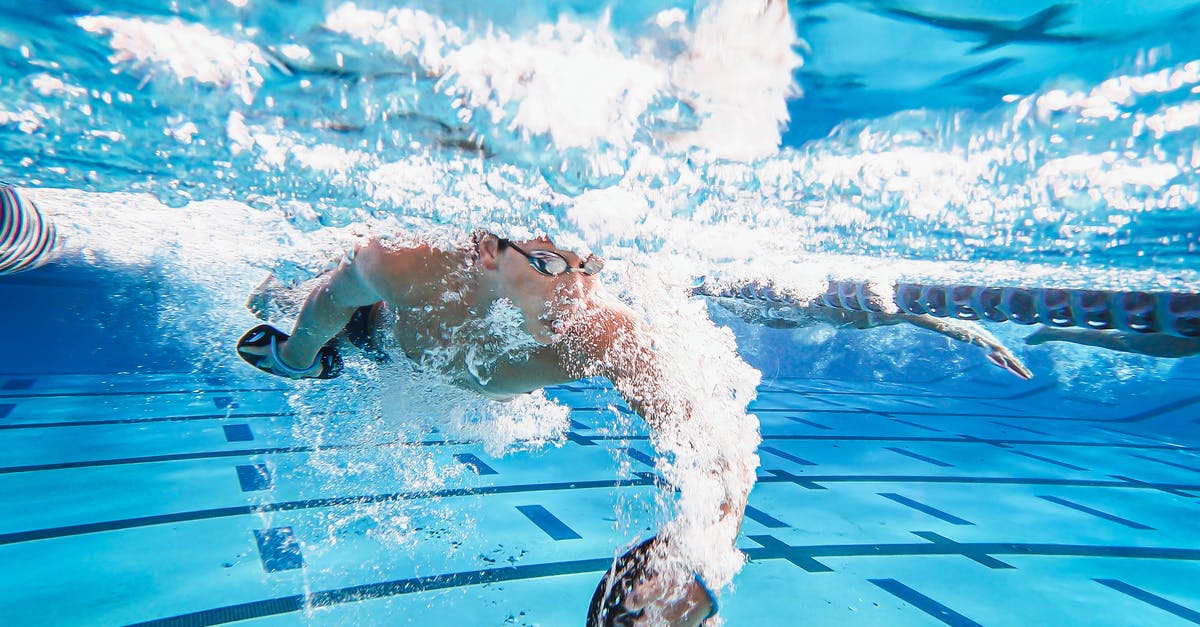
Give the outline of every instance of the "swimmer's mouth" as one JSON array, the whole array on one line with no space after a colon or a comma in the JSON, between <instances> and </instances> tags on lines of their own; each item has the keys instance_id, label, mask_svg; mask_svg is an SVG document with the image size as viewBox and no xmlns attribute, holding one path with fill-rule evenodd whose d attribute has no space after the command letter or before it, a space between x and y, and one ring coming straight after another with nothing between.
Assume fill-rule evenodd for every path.
<instances>
[{"instance_id":1,"label":"swimmer's mouth","mask_svg":"<svg viewBox=\"0 0 1200 627\"><path fill-rule=\"evenodd\" d=\"M568 323L561 319L555 318L549 318L542 321L544 325L553 335L560 335L565 332L568 326Z\"/></svg>"}]
</instances>

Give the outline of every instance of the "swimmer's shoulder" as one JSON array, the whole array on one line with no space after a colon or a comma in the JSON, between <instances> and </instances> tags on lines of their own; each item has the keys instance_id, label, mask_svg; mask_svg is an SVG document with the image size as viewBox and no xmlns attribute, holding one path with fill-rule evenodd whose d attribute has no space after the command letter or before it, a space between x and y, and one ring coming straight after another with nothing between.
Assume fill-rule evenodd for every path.
<instances>
[{"instance_id":1,"label":"swimmer's shoulder","mask_svg":"<svg viewBox=\"0 0 1200 627\"><path fill-rule=\"evenodd\" d=\"M403 306L416 305L437 297L448 289L453 289L454 278L463 265L462 252L458 250L440 248L424 243L394 242L373 237L356 247L354 261L359 266L358 270L369 280L383 299L391 304Z\"/></svg>"}]
</instances>

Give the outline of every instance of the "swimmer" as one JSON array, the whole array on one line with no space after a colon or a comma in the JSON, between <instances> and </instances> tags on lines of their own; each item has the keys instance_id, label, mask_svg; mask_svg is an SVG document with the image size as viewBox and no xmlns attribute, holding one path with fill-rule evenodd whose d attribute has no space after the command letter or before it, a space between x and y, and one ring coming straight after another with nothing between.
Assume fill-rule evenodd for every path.
<instances>
[{"instance_id":1,"label":"swimmer","mask_svg":"<svg viewBox=\"0 0 1200 627\"><path fill-rule=\"evenodd\" d=\"M630 309L597 289L604 260L557 248L547 237L514 242L489 233L478 233L468 242L446 251L429 245L393 246L373 238L346 255L335 269L318 278L298 310L290 335L264 323L242 337L237 349L242 358L262 371L289 378L333 378L342 366L335 340L339 335L362 347L372 339L384 339L398 354L420 365L434 364L451 383L496 400L507 400L545 387L593 376L606 376L634 410L656 431L676 427L689 418L689 409L667 397L661 385L663 365L652 350L649 331ZM614 564L597 589L588 625L697 625L715 613L715 598L700 577L659 576L653 564L670 543L667 539L645 543ZM498 307L518 309L526 333L537 343L517 359L501 356L489 365L485 377L471 361L472 349L487 350L485 334L460 333ZM732 547L753 479L753 469L737 474L717 516ZM262 318L267 311L272 278L251 296L247 305ZM732 476L728 462L712 471L712 475Z\"/></svg>"},{"instance_id":2,"label":"swimmer","mask_svg":"<svg viewBox=\"0 0 1200 627\"><path fill-rule=\"evenodd\" d=\"M791 308L798 316L783 318L765 316L758 307L720 297L717 302L748 322L757 323L773 328L797 328L808 323L827 323L839 328L865 329L906 323L944 335L954 340L981 347L989 352L984 356L993 364L1023 379L1032 379L1032 372L996 338L976 324L951 318L940 318L928 315L914 315L901 312L893 313L870 312L813 306Z\"/></svg>"},{"instance_id":3,"label":"swimmer","mask_svg":"<svg viewBox=\"0 0 1200 627\"><path fill-rule=\"evenodd\" d=\"M1121 352L1139 354L1162 358L1180 358L1200 354L1200 338L1181 337L1159 333L1140 333L1115 330L1103 330L1079 328L1062 328L1043 326L1025 338L1025 343L1029 345L1038 345L1048 342L1064 342L1090 346Z\"/></svg>"}]
</instances>

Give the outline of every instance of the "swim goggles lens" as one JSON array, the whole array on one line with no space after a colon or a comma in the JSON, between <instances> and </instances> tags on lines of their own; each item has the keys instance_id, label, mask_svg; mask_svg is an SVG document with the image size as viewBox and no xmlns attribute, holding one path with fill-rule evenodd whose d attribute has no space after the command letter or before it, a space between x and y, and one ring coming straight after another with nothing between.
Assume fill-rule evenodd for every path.
<instances>
[{"instance_id":1,"label":"swim goggles lens","mask_svg":"<svg viewBox=\"0 0 1200 627\"><path fill-rule=\"evenodd\" d=\"M605 262L599 258L591 256L576 269L572 268L566 258L556 252L543 250L536 250L528 252L508 240L502 239L500 241L502 246L512 247L517 252L525 256L535 270L544 275L554 277L567 272L577 271L589 276L596 274L602 270Z\"/></svg>"}]
</instances>

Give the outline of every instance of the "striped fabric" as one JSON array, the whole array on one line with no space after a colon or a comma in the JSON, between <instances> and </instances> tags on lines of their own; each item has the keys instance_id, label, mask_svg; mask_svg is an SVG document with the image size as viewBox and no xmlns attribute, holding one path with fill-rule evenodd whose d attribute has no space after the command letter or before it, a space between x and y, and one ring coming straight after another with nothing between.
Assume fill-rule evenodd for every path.
<instances>
[{"instance_id":1,"label":"striped fabric","mask_svg":"<svg viewBox=\"0 0 1200 627\"><path fill-rule=\"evenodd\" d=\"M37 267L47 262L53 256L56 242L56 233L53 223L43 217L35 205L29 201L22 200L11 186L0 184L0 275L12 274Z\"/></svg>"}]
</instances>

